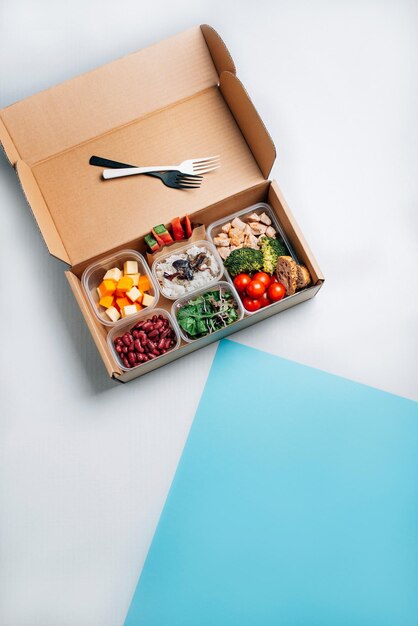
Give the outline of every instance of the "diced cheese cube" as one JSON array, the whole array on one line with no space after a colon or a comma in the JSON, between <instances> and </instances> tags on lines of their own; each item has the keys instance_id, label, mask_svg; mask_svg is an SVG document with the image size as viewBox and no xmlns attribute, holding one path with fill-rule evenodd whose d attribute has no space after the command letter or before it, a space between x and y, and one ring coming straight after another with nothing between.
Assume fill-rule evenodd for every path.
<instances>
[{"instance_id":1,"label":"diced cheese cube","mask_svg":"<svg viewBox=\"0 0 418 626\"><path fill-rule=\"evenodd\" d=\"M106 315L108 316L111 321L115 322L120 318L120 314L115 307L112 306L105 310Z\"/></svg>"},{"instance_id":2,"label":"diced cheese cube","mask_svg":"<svg viewBox=\"0 0 418 626\"><path fill-rule=\"evenodd\" d=\"M150 295L145 293L143 296L142 303L143 306L150 306L152 305L154 301L154 297Z\"/></svg>"},{"instance_id":3,"label":"diced cheese cube","mask_svg":"<svg viewBox=\"0 0 418 626\"><path fill-rule=\"evenodd\" d=\"M127 317L127 316L135 314L137 312L137 308L135 304L131 304L123 307L123 317Z\"/></svg>"},{"instance_id":4,"label":"diced cheese cube","mask_svg":"<svg viewBox=\"0 0 418 626\"><path fill-rule=\"evenodd\" d=\"M122 296L133 287L133 283L132 279L127 276L122 276L116 285L116 295L118 296Z\"/></svg>"},{"instance_id":5,"label":"diced cheese cube","mask_svg":"<svg viewBox=\"0 0 418 626\"><path fill-rule=\"evenodd\" d=\"M110 308L114 303L114 299L113 295L106 295L108 296L104 296L100 299L99 304L107 309L108 308Z\"/></svg>"},{"instance_id":6,"label":"diced cheese cube","mask_svg":"<svg viewBox=\"0 0 418 626\"><path fill-rule=\"evenodd\" d=\"M124 273L125 275L136 274L138 273L138 262L134 260L129 260L124 263Z\"/></svg>"},{"instance_id":7,"label":"diced cheese cube","mask_svg":"<svg viewBox=\"0 0 418 626\"><path fill-rule=\"evenodd\" d=\"M126 296L133 302L139 301L139 304L142 300L143 294L138 288L134 286L127 293L126 291Z\"/></svg>"},{"instance_id":8,"label":"diced cheese cube","mask_svg":"<svg viewBox=\"0 0 418 626\"><path fill-rule=\"evenodd\" d=\"M130 274L125 276L127 276L133 280L133 285L137 287L138 287L139 277L140 279L140 274L138 273L136 274Z\"/></svg>"},{"instance_id":9,"label":"diced cheese cube","mask_svg":"<svg viewBox=\"0 0 418 626\"><path fill-rule=\"evenodd\" d=\"M101 284L97 287L97 292L99 296L99 299L105 296L111 295L115 292L116 286L116 285L115 281L111 280L103 280Z\"/></svg>"},{"instance_id":10,"label":"diced cheese cube","mask_svg":"<svg viewBox=\"0 0 418 626\"><path fill-rule=\"evenodd\" d=\"M116 267L108 270L104 276L104 280L108 279L113 280L116 282L118 282L122 275L122 271L118 268Z\"/></svg>"}]
</instances>

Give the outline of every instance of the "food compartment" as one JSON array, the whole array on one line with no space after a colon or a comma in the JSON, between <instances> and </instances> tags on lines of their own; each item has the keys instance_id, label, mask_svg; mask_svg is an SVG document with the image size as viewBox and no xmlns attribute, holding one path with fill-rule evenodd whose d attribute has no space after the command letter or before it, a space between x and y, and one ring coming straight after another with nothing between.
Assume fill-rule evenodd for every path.
<instances>
[{"instance_id":1,"label":"food compartment","mask_svg":"<svg viewBox=\"0 0 418 626\"><path fill-rule=\"evenodd\" d=\"M172 315L177 323L181 337L187 342L193 342L224 329L243 318L244 310L239 297L233 285L225 281L220 281L190 294L175 301L172 307Z\"/></svg>"},{"instance_id":2,"label":"food compartment","mask_svg":"<svg viewBox=\"0 0 418 626\"><path fill-rule=\"evenodd\" d=\"M157 305L159 297L159 290L143 256L136 251L127 249L102 259L87 267L82 276L81 280L84 291L95 315L103 325L110 326L120 325L125 319L130 321L142 311L149 312ZM112 307L119 313L118 319L113 319L105 312ZM104 281L107 274L109 284L104 286L103 295L99 296L98 289ZM131 280L125 280L119 291L117 287L120 279L128 276ZM130 312L124 317L125 307L130 307L125 311ZM130 274L124 269L133 270ZM109 312L116 317L113 311ZM132 263L127 266L127 261ZM103 304L99 304L101 299Z\"/></svg>"},{"instance_id":3,"label":"food compartment","mask_svg":"<svg viewBox=\"0 0 418 626\"><path fill-rule=\"evenodd\" d=\"M187 296L200 289L206 288L210 284L220 280L224 272L224 267L220 257L214 245L207 241L203 240L189 243L173 251L168 252L154 261L152 267L153 277L163 296L170 300L175 300Z\"/></svg>"},{"instance_id":4,"label":"food compartment","mask_svg":"<svg viewBox=\"0 0 418 626\"><path fill-rule=\"evenodd\" d=\"M128 371L151 361L162 358L166 354L179 348L181 340L177 324L171 315L163 309L154 309L150 311L144 311L138 314L135 319L127 318L110 330L107 336L108 345L120 367L124 371Z\"/></svg>"},{"instance_id":5,"label":"food compartment","mask_svg":"<svg viewBox=\"0 0 418 626\"><path fill-rule=\"evenodd\" d=\"M226 277L237 289L246 314L252 315L265 308L270 307L285 298L292 297L295 293L311 284L311 278L307 269L299 264L298 260L272 208L267 203L259 203L237 212L211 224L207 230L208 237L216 248L224 263ZM280 267L278 271L278 260L281 256Z\"/></svg>"}]
</instances>

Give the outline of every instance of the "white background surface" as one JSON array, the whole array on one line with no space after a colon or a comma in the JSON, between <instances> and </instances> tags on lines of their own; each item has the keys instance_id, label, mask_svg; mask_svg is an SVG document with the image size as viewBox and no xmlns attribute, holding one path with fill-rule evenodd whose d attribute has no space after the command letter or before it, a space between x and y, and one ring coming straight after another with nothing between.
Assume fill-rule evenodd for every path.
<instances>
[{"instance_id":1,"label":"white background surface","mask_svg":"<svg viewBox=\"0 0 418 626\"><path fill-rule=\"evenodd\" d=\"M278 159L273 171L326 276L327 282L316 299L233 336L234 340L417 400L417 307L418 138L416 117L418 96L418 4L406 1L204 2L143 3L136 0L112 1L0 0L0 107L204 21L216 27L231 51L239 73L277 145ZM0 437L0 626L121 626L214 356L214 345L124 387L109 381L63 275L64 266L48 255L11 168L0 155L1 318L2 326Z\"/></svg>"}]
</instances>

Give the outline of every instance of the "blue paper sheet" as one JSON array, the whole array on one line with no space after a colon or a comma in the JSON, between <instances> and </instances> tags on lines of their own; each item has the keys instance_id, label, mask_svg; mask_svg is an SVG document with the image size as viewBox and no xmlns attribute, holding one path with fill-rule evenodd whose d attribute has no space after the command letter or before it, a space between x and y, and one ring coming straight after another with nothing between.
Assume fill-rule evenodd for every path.
<instances>
[{"instance_id":1,"label":"blue paper sheet","mask_svg":"<svg viewBox=\"0 0 418 626\"><path fill-rule=\"evenodd\" d=\"M219 347L180 463L124 626L416 626L418 622L418 407L417 403L240 345L225 339Z\"/></svg>"}]
</instances>

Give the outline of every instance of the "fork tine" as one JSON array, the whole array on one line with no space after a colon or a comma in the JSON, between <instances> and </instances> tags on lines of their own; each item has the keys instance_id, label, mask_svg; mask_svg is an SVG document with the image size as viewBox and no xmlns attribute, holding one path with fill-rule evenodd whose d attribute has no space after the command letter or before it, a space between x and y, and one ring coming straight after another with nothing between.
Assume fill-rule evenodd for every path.
<instances>
[{"instance_id":1,"label":"fork tine","mask_svg":"<svg viewBox=\"0 0 418 626\"><path fill-rule=\"evenodd\" d=\"M211 167L213 166L220 167L221 164L220 161L212 161L214 162L202 163L201 163L197 165L193 165L193 173L199 173L200 170L207 167Z\"/></svg>"},{"instance_id":2,"label":"fork tine","mask_svg":"<svg viewBox=\"0 0 418 626\"><path fill-rule=\"evenodd\" d=\"M206 157L194 159L192 159L193 163L197 163L215 160L219 160L220 159L220 155L216 155L214 156Z\"/></svg>"},{"instance_id":3,"label":"fork tine","mask_svg":"<svg viewBox=\"0 0 418 626\"><path fill-rule=\"evenodd\" d=\"M193 180L185 178L180 177L175 180L176 183L183 184L188 184L193 185L200 186L202 182L202 180Z\"/></svg>"},{"instance_id":4,"label":"fork tine","mask_svg":"<svg viewBox=\"0 0 418 626\"><path fill-rule=\"evenodd\" d=\"M197 170L199 174L204 174L217 169L221 166L219 165L213 165L215 166L205 167L198 170Z\"/></svg>"},{"instance_id":5,"label":"fork tine","mask_svg":"<svg viewBox=\"0 0 418 626\"><path fill-rule=\"evenodd\" d=\"M199 183L192 183L185 181L176 181L175 184L181 186L186 186L192 188L198 188L202 185Z\"/></svg>"},{"instance_id":6,"label":"fork tine","mask_svg":"<svg viewBox=\"0 0 418 626\"><path fill-rule=\"evenodd\" d=\"M204 161L200 161L197 163L193 163L193 168L197 168L202 166L211 165L215 163L220 164L220 159L212 159L214 160Z\"/></svg>"},{"instance_id":7,"label":"fork tine","mask_svg":"<svg viewBox=\"0 0 418 626\"><path fill-rule=\"evenodd\" d=\"M193 181L200 181L204 178L203 177L202 175L188 174L179 174L178 176L177 174L177 179L181 179Z\"/></svg>"},{"instance_id":8,"label":"fork tine","mask_svg":"<svg viewBox=\"0 0 418 626\"><path fill-rule=\"evenodd\" d=\"M178 189L199 189L200 187L200 185L192 185L178 184L176 185Z\"/></svg>"}]
</instances>

